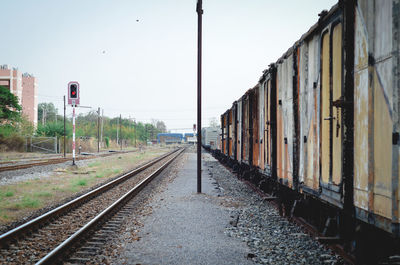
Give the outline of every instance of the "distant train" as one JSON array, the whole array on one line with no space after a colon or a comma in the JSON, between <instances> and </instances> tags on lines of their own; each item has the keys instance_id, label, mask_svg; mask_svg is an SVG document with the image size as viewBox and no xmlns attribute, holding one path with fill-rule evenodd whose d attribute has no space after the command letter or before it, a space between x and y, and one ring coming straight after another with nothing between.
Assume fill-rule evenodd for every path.
<instances>
[{"instance_id":1,"label":"distant train","mask_svg":"<svg viewBox=\"0 0 400 265\"><path fill-rule=\"evenodd\" d=\"M202 146L208 149L213 150L214 150L218 148L220 144L220 137L221 129L217 127L206 127L201 129L201 136Z\"/></svg>"},{"instance_id":2,"label":"distant train","mask_svg":"<svg viewBox=\"0 0 400 265\"><path fill-rule=\"evenodd\" d=\"M400 158L399 154L400 136L400 0L343 0L329 10L319 14L319 20L278 61L267 68L256 85L250 89L221 116L221 146L215 153L218 158L238 171L242 177L251 181L267 192L275 194L287 215L294 214L304 218L319 228L327 241L341 241L347 250L356 253L359 263L375 263L382 257L399 253L400 223ZM271 36L272 43L276 36Z\"/></svg>"}]
</instances>

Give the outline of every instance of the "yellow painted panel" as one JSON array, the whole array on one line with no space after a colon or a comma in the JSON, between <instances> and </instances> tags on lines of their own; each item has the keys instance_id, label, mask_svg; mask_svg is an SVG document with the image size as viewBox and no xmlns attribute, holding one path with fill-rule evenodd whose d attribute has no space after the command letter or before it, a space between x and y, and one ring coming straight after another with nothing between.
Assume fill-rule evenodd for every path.
<instances>
[{"instance_id":1,"label":"yellow painted panel","mask_svg":"<svg viewBox=\"0 0 400 265\"><path fill-rule=\"evenodd\" d=\"M335 26L333 30L332 43L332 67L333 65L332 74L332 93L333 101L340 99L342 95L342 27L341 22ZM342 109L340 108L333 107L333 116L335 119L333 120L332 151L332 182L337 185L340 184L342 176L342 135L341 131L342 127L342 117L341 113Z\"/></svg>"},{"instance_id":2,"label":"yellow painted panel","mask_svg":"<svg viewBox=\"0 0 400 265\"><path fill-rule=\"evenodd\" d=\"M388 199L388 197L376 194L374 194L374 213L378 215L383 216L387 218L391 219L392 215L392 201L390 197Z\"/></svg>"},{"instance_id":3,"label":"yellow painted panel","mask_svg":"<svg viewBox=\"0 0 400 265\"><path fill-rule=\"evenodd\" d=\"M368 209L368 192L364 190L362 190L354 189L354 202L355 206L356 206L367 211Z\"/></svg>"},{"instance_id":4,"label":"yellow painted panel","mask_svg":"<svg viewBox=\"0 0 400 265\"><path fill-rule=\"evenodd\" d=\"M330 155L329 157L330 149L330 121L324 119L330 117L330 87L329 64L329 58L330 60L329 51L329 34L324 34L322 41L322 46L321 50L322 58L322 76L321 99L321 145L322 149L321 152L321 156L322 170L321 170L323 182L328 183L329 181L329 177Z\"/></svg>"},{"instance_id":5,"label":"yellow painted panel","mask_svg":"<svg viewBox=\"0 0 400 265\"><path fill-rule=\"evenodd\" d=\"M315 130L311 129L307 137L307 151L308 149L307 156L307 175L305 181L306 186L310 188L314 188L315 184L314 181L314 174L316 174L316 172L314 172L314 165L315 161L314 156L314 131ZM313 119L311 123L313 127L314 122L315 122L313 117Z\"/></svg>"},{"instance_id":6,"label":"yellow painted panel","mask_svg":"<svg viewBox=\"0 0 400 265\"><path fill-rule=\"evenodd\" d=\"M400 210L399 211L400 207L400 200L397 201L397 207L398 205L397 210L398 208L397 213L397 219L399 223L400 221L400 212L399 214ZM398 183L399 186L400 184L400 170L399 170ZM398 198L400 198L400 187L398 187ZM399 161L397 162L399 163L399 167L400 169L400 154L398 157Z\"/></svg>"},{"instance_id":7,"label":"yellow painted panel","mask_svg":"<svg viewBox=\"0 0 400 265\"><path fill-rule=\"evenodd\" d=\"M361 71L354 74L355 79L354 114L354 185L355 189L360 190L367 191L368 185L368 113L368 69L366 69ZM355 200L356 206L357 204L357 200Z\"/></svg>"},{"instance_id":8,"label":"yellow painted panel","mask_svg":"<svg viewBox=\"0 0 400 265\"><path fill-rule=\"evenodd\" d=\"M388 106L384 96L375 72L374 85L375 90L374 93L374 169L375 173L374 178L374 190L375 198L377 194L388 197L388 203L391 202L392 190L392 139L393 123L389 113Z\"/></svg>"}]
</instances>

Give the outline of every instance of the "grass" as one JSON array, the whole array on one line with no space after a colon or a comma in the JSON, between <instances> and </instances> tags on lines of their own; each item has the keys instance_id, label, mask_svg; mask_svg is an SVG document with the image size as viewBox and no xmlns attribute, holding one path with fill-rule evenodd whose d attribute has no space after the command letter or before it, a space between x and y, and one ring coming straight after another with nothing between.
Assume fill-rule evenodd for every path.
<instances>
[{"instance_id":1,"label":"grass","mask_svg":"<svg viewBox=\"0 0 400 265\"><path fill-rule=\"evenodd\" d=\"M53 194L49 192L38 192L33 195L36 197L40 197L38 198L42 197L46 197L45 198L53 196Z\"/></svg>"},{"instance_id":2,"label":"grass","mask_svg":"<svg viewBox=\"0 0 400 265\"><path fill-rule=\"evenodd\" d=\"M12 207L16 209L29 208L38 208L41 204L39 200L34 198L29 197L27 196L28 197L23 197L21 201L18 203L14 204L14 207Z\"/></svg>"},{"instance_id":3,"label":"grass","mask_svg":"<svg viewBox=\"0 0 400 265\"><path fill-rule=\"evenodd\" d=\"M78 178L80 179L74 179L72 182L72 186L86 186L88 183L89 182L85 179Z\"/></svg>"},{"instance_id":4,"label":"grass","mask_svg":"<svg viewBox=\"0 0 400 265\"><path fill-rule=\"evenodd\" d=\"M75 193L79 192L104 181L130 169L161 154L166 152L166 150L150 150L144 153L132 153L122 154L105 158L100 158L96 161L88 163L86 167L80 167L78 173L76 169L66 168L66 172L56 172L47 178L35 179L7 185L0 186L0 225L8 224L32 213L32 210L51 205L71 196Z\"/></svg>"},{"instance_id":5,"label":"grass","mask_svg":"<svg viewBox=\"0 0 400 265\"><path fill-rule=\"evenodd\" d=\"M97 161L96 162L92 162L88 164L88 167L96 167L101 165L101 162Z\"/></svg>"}]
</instances>

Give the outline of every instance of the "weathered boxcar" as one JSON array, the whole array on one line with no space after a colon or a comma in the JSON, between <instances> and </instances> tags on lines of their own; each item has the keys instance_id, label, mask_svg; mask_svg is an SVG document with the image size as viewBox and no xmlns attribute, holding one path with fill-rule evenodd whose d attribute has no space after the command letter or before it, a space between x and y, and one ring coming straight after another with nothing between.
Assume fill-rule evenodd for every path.
<instances>
[{"instance_id":1,"label":"weathered boxcar","mask_svg":"<svg viewBox=\"0 0 400 265\"><path fill-rule=\"evenodd\" d=\"M354 204L356 211L356 215L359 219L383 229L395 235L400 236L399 225L400 221L399 208L399 143L399 106L400 72L400 1L393 0L381 1L364 0L359 2L355 9L354 48Z\"/></svg>"},{"instance_id":2,"label":"weathered boxcar","mask_svg":"<svg viewBox=\"0 0 400 265\"><path fill-rule=\"evenodd\" d=\"M245 93L221 119L226 142L223 153L243 166L248 178L267 191L272 187L288 212L298 214L309 220L314 220L326 236L344 241L369 254L360 262L377 262L377 257L384 253L393 253L397 248L383 240L379 241L379 255L375 237L377 231L384 233L381 238L400 238L400 176L399 167L400 123L399 119L400 65L400 0L342 0L329 11L323 11L317 23L274 64L265 70L257 85ZM267 181L274 181L281 185L264 185ZM376 246L365 251L364 245ZM261 172L263 176L250 177Z\"/></svg>"},{"instance_id":3,"label":"weathered boxcar","mask_svg":"<svg viewBox=\"0 0 400 265\"><path fill-rule=\"evenodd\" d=\"M260 169L268 176L276 177L275 173L276 171L276 151L277 147L276 140L276 79L276 68L274 64L269 69L265 71L259 82L261 87L259 104L260 114Z\"/></svg>"},{"instance_id":4,"label":"weathered boxcar","mask_svg":"<svg viewBox=\"0 0 400 265\"><path fill-rule=\"evenodd\" d=\"M294 83L294 77L295 54L292 47L277 63L277 74L276 78L277 86L276 102L277 106L277 162L278 160L277 169L277 176L279 182L289 187L294 188L296 187L294 180L296 145L296 139L294 131L295 129L294 120L293 105L294 94L297 91L293 89Z\"/></svg>"}]
</instances>

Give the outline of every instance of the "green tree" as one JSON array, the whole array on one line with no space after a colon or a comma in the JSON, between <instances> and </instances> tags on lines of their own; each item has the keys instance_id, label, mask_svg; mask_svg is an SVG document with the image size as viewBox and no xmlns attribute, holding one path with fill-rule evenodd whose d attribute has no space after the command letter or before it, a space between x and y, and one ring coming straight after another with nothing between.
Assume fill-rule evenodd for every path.
<instances>
[{"instance_id":1,"label":"green tree","mask_svg":"<svg viewBox=\"0 0 400 265\"><path fill-rule=\"evenodd\" d=\"M2 86L0 86L0 122L4 122L5 121L12 124L20 120L22 107L19 105L18 101L18 97L12 94L9 89L6 88Z\"/></svg>"},{"instance_id":2,"label":"green tree","mask_svg":"<svg viewBox=\"0 0 400 265\"><path fill-rule=\"evenodd\" d=\"M38 124L38 129L37 127L36 133L41 136L52 137L56 137L54 136L60 137L64 135L64 127L63 123L59 122L60 123L53 122L49 122L44 125L40 124ZM70 125L68 124L67 123L66 130L66 135L69 136L72 134L72 129Z\"/></svg>"},{"instance_id":3,"label":"green tree","mask_svg":"<svg viewBox=\"0 0 400 265\"><path fill-rule=\"evenodd\" d=\"M53 122L59 119L58 114L58 109L56 109L53 103L39 103L38 106L38 122L44 124L47 122Z\"/></svg>"}]
</instances>

